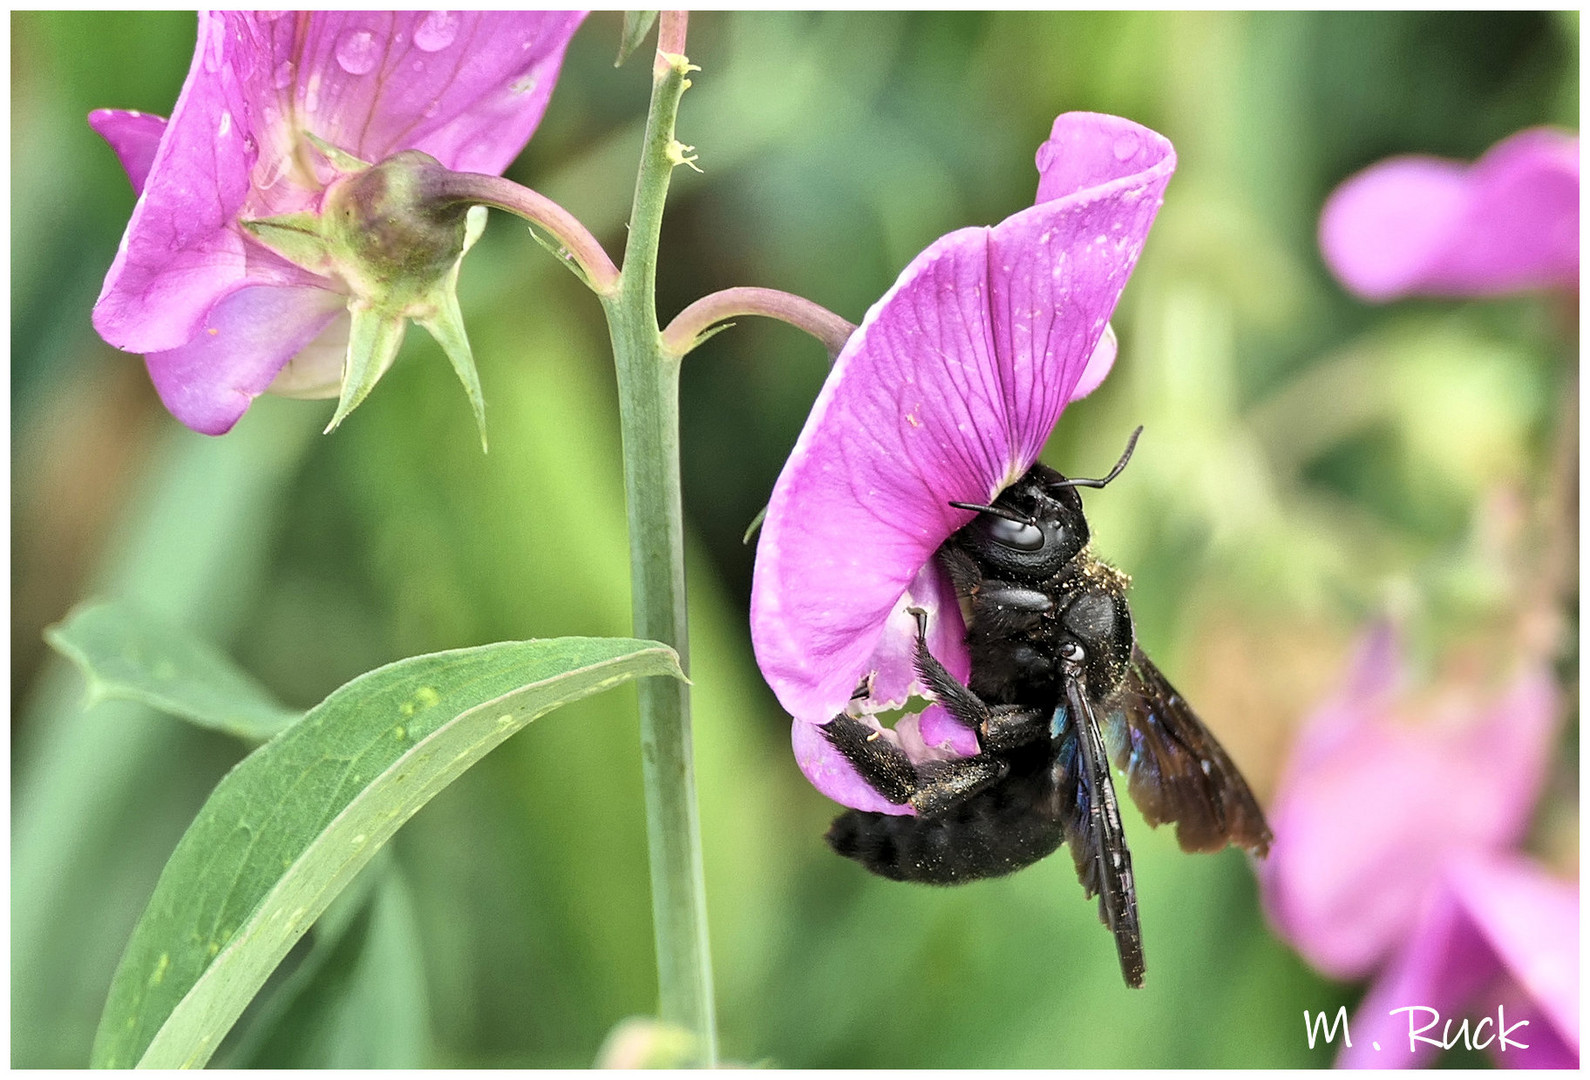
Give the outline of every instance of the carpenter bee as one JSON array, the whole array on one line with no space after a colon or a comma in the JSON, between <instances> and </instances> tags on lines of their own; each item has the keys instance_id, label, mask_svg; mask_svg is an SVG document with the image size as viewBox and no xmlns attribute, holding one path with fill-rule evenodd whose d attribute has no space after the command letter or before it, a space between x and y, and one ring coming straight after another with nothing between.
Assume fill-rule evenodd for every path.
<instances>
[{"instance_id":1,"label":"carpenter bee","mask_svg":"<svg viewBox=\"0 0 1590 1080\"><path fill-rule=\"evenodd\" d=\"M874 728L843 712L821 728L827 738L883 797L914 808L915 817L851 810L837 817L826 838L835 851L890 879L948 885L1011 873L1050 854L1063 842L1069 846L1086 897L1100 896L1100 918L1113 932L1125 983L1140 988L1145 970L1133 875L1110 769L1110 759L1126 773L1129 792L1151 826L1174 821L1184 851L1217 852L1229 842L1264 856L1272 838L1261 809L1235 765L1186 702L1137 645L1126 597L1127 576L1093 556L1078 487L1103 488L1125 468L1142 428L1138 428L1115 467L1103 479L1069 478L1038 463L988 505L952 503L978 515L943 544L936 554L960 597L971 664L968 685L963 685L927 650L925 612L917 609L916 671L922 683L953 718L976 732L979 754L918 766Z\"/></svg>"}]
</instances>

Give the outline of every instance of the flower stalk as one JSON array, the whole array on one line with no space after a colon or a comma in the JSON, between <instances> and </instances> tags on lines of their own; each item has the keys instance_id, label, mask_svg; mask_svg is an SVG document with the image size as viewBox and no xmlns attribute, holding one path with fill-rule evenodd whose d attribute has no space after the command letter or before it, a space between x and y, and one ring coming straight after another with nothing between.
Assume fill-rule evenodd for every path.
<instances>
[{"instance_id":1,"label":"flower stalk","mask_svg":"<svg viewBox=\"0 0 1590 1080\"><path fill-rule=\"evenodd\" d=\"M725 320L744 315L764 316L785 322L813 336L823 344L831 358L836 358L855 329L855 325L810 300L777 290L749 287L736 287L715 292L692 303L677 315L663 332L663 344L674 356L684 356L717 330Z\"/></svg>"},{"instance_id":2,"label":"flower stalk","mask_svg":"<svg viewBox=\"0 0 1590 1080\"><path fill-rule=\"evenodd\" d=\"M666 12L661 16L652 94L623 265L614 291L599 293L608 319L617 372L631 558L634 633L673 646L688 674L689 666L679 454L678 394L679 358L665 348L656 315L655 283L662 214L672 171L688 151L674 137L677 109L691 69L683 54L684 13ZM716 1031L694 771L688 685L677 680L648 679L638 683L641 735L661 1018L696 1035L701 1066L717 1063Z\"/></svg>"},{"instance_id":3,"label":"flower stalk","mask_svg":"<svg viewBox=\"0 0 1590 1080\"><path fill-rule=\"evenodd\" d=\"M599 297L612 295L618 287L619 271L600 244L581 222L557 203L535 191L498 176L478 173L447 173L437 180L433 194L437 197L496 208L513 214L545 230L553 239L579 274Z\"/></svg>"}]
</instances>

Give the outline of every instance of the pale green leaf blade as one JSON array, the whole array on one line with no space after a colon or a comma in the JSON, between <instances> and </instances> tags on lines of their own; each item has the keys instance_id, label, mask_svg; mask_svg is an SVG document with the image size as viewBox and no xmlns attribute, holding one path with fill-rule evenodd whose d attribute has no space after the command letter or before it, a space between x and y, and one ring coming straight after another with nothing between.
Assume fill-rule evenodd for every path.
<instances>
[{"instance_id":1,"label":"pale green leaf blade","mask_svg":"<svg viewBox=\"0 0 1590 1080\"><path fill-rule=\"evenodd\" d=\"M340 688L297 724L250 755L220 782L169 860L118 968L96 1038L92 1062L100 1067L191 1067L203 1064L276 965L328 904L404 822L440 790L510 735L553 708L631 679L653 675L682 676L674 652L656 643L626 639L566 638L497 644L409 658L365 674Z\"/></svg>"},{"instance_id":2,"label":"pale green leaf blade","mask_svg":"<svg viewBox=\"0 0 1590 1080\"><path fill-rule=\"evenodd\" d=\"M311 932L315 943L300 965L271 997L247 1034L222 1061L219 1055L211 1064L226 1068L422 1068L430 1055L429 1008L422 930L406 878L389 846L324 913Z\"/></svg>"},{"instance_id":3,"label":"pale green leaf blade","mask_svg":"<svg viewBox=\"0 0 1590 1080\"><path fill-rule=\"evenodd\" d=\"M258 743L267 741L304 714L281 705L260 685L209 644L155 616L120 601L99 601L79 605L63 621L45 630L45 640L81 668L92 699L114 698L140 702L205 727Z\"/></svg>"}]
</instances>

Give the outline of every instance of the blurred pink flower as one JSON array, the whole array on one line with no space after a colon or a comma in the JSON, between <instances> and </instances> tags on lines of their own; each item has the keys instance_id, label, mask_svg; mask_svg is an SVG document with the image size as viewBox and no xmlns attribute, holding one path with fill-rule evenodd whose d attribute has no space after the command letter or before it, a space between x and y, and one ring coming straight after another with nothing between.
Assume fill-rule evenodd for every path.
<instances>
[{"instance_id":1,"label":"blurred pink flower","mask_svg":"<svg viewBox=\"0 0 1590 1080\"><path fill-rule=\"evenodd\" d=\"M170 120L134 112L98 109L89 121L116 151L139 197L94 311L94 325L108 343L145 356L152 380L171 413L194 430L217 435L229 430L257 395L268 389L294 397L337 396L347 334L347 290L341 282L301 269L248 236L238 220L319 210L321 195L338 170L305 139L310 134L353 157L374 164L402 150L421 149L452 170L499 174L522 150L545 111L568 41L584 16L577 12L200 12L195 56Z\"/></svg>"},{"instance_id":2,"label":"blurred pink flower","mask_svg":"<svg viewBox=\"0 0 1590 1080\"><path fill-rule=\"evenodd\" d=\"M1400 156L1374 164L1341 184L1326 201L1320 222L1320 244L1326 265L1347 288L1365 300L1381 302L1411 295L1462 297L1493 295L1540 287L1577 288L1579 265L1579 154L1577 137L1545 127L1522 131L1497 144L1473 165L1427 156Z\"/></svg>"},{"instance_id":3,"label":"blurred pink flower","mask_svg":"<svg viewBox=\"0 0 1590 1080\"><path fill-rule=\"evenodd\" d=\"M1501 1064L1573 1065L1578 1057L1578 884L1558 880L1515 852L1545 778L1559 712L1558 690L1546 669L1528 668L1495 700L1483 705L1455 698L1410 715L1402 696L1403 667L1393 633L1381 628L1366 641L1343 691L1312 715L1292 753L1269 813L1276 840L1259 874L1267 913L1279 933L1319 970L1340 980L1379 976L1351 1025L1352 1045L1341 1052L1339 1066L1392 1067L1422 1064L1439 1049L1431 1042L1410 1043L1410 1030L1423 1027L1434 1011L1442 1018L1422 1035L1439 1040L1502 1010L1512 1031L1505 1051L1494 1041L1488 1046Z\"/></svg>"}]
</instances>

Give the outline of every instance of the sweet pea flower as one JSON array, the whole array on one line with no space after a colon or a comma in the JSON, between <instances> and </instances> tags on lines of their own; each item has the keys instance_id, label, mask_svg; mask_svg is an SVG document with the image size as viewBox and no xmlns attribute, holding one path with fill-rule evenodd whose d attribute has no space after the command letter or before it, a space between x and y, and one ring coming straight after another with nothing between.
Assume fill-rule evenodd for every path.
<instances>
[{"instance_id":1,"label":"sweet pea flower","mask_svg":"<svg viewBox=\"0 0 1590 1080\"><path fill-rule=\"evenodd\" d=\"M1403 156L1380 161L1345 181L1326 201L1320 224L1320 245L1327 266L1348 289L1367 301L1383 302L1413 295L1444 297L1488 296L1536 288L1577 288L1579 264L1579 154L1577 137L1550 128L1522 131L1499 143L1472 165L1428 156Z\"/></svg>"},{"instance_id":2,"label":"sweet pea flower","mask_svg":"<svg viewBox=\"0 0 1590 1080\"><path fill-rule=\"evenodd\" d=\"M752 635L759 666L793 721L793 742L798 765L820 792L849 807L898 814L914 813L876 793L817 730L841 711L858 712L916 761L975 754L976 737L935 704L884 729L872 714L900 706L919 690L911 662L916 626L908 607L929 610L929 647L963 681L970 667L955 592L933 557L940 545L974 515L949 502L988 502L1032 466L1066 405L1096 388L1114 362L1115 342L1106 325L1141 251L1176 162L1170 142L1147 128L1111 115L1061 114L1036 157L1040 175L1036 204L991 227L964 228L941 238L916 257L848 339L772 492L757 550L751 604Z\"/></svg>"},{"instance_id":3,"label":"sweet pea flower","mask_svg":"<svg viewBox=\"0 0 1590 1080\"><path fill-rule=\"evenodd\" d=\"M94 310L94 326L110 345L145 355L151 378L168 410L185 425L209 435L227 432L262 391L312 399L339 395L349 331L350 285L338 275L306 269L261 243L244 222L320 212L327 189L355 164L380 162L401 151L421 150L452 171L500 174L525 146L547 106L569 40L584 16L578 12L201 12L195 56L170 120L135 112L99 109L89 121L115 150L139 198Z\"/></svg>"},{"instance_id":4,"label":"sweet pea flower","mask_svg":"<svg viewBox=\"0 0 1590 1080\"><path fill-rule=\"evenodd\" d=\"M1578 892L1576 883L1555 878L1516 851L1545 778L1559 713L1559 692L1543 664L1525 668L1495 700L1482 705L1458 698L1419 710L1405 704L1403 667L1393 633L1382 627L1367 638L1345 687L1307 721L1269 810L1276 841L1258 873L1270 922L1314 967L1337 979L1379 975L1349 1027L1351 1046L1343 1045L1337 1064L1348 1067L1404 1067L1426 1063L1438 1050L1437 1041L1487 1048L1502 1065L1576 1066L1578 1054Z\"/></svg>"}]
</instances>

